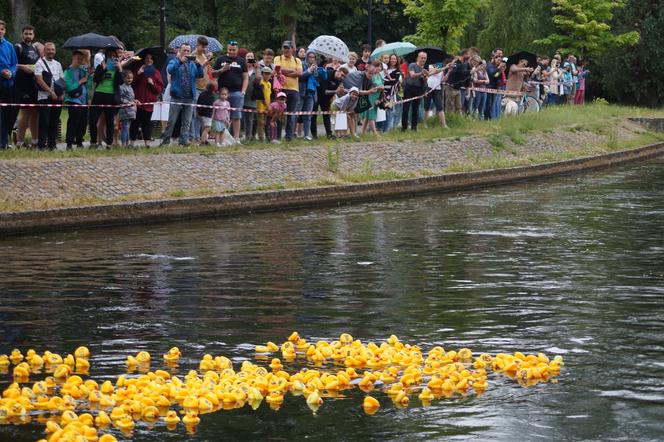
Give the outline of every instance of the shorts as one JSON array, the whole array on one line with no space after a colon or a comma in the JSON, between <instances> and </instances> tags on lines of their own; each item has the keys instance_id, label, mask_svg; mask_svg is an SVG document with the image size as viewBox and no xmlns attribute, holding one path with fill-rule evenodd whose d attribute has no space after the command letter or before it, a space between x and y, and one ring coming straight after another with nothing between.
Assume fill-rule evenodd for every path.
<instances>
[{"instance_id":1,"label":"shorts","mask_svg":"<svg viewBox=\"0 0 664 442\"><path fill-rule=\"evenodd\" d=\"M16 100L18 103L29 104L33 104L37 103L37 90L36 86L32 85L21 85L20 87L16 86L15 92L16 96Z\"/></svg>"},{"instance_id":2,"label":"shorts","mask_svg":"<svg viewBox=\"0 0 664 442\"><path fill-rule=\"evenodd\" d=\"M442 98L442 93L441 89L436 89L431 91L425 98L425 110L431 110L432 106L431 107L432 102L435 107L437 113L442 112L444 109Z\"/></svg>"},{"instance_id":3,"label":"shorts","mask_svg":"<svg viewBox=\"0 0 664 442\"><path fill-rule=\"evenodd\" d=\"M212 123L212 118L210 117L198 116L199 120L200 118L201 126L208 128L211 127Z\"/></svg>"},{"instance_id":4,"label":"shorts","mask_svg":"<svg viewBox=\"0 0 664 442\"><path fill-rule=\"evenodd\" d=\"M225 131L227 129L227 125L225 122L218 120L213 120L212 123L212 127L213 131L220 133Z\"/></svg>"},{"instance_id":5,"label":"shorts","mask_svg":"<svg viewBox=\"0 0 664 442\"><path fill-rule=\"evenodd\" d=\"M244 105L244 95L239 91L234 92L230 92L229 96L229 100L231 108L242 109ZM230 112L230 119L238 120L242 118L242 112L239 110L234 110Z\"/></svg>"}]
</instances>

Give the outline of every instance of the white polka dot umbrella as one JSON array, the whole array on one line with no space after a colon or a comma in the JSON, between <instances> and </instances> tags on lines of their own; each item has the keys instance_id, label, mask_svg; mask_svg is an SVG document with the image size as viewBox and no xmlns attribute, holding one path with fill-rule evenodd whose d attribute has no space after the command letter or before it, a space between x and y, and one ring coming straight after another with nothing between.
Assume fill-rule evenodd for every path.
<instances>
[{"instance_id":1,"label":"white polka dot umbrella","mask_svg":"<svg viewBox=\"0 0 664 442\"><path fill-rule=\"evenodd\" d=\"M313 40L308 47L309 50L326 57L338 59L343 62L348 62L348 53L349 51L347 45L341 40L335 36L321 35Z\"/></svg>"}]
</instances>

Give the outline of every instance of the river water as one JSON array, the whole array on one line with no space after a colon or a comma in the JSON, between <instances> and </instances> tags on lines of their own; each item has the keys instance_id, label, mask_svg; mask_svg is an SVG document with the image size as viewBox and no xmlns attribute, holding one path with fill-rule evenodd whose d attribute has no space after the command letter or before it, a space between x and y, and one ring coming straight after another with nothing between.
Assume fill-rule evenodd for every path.
<instances>
[{"instance_id":1,"label":"river water","mask_svg":"<svg viewBox=\"0 0 664 442\"><path fill-rule=\"evenodd\" d=\"M196 435L186 435L183 427L171 433L161 424L150 430L140 423L132 435L135 440L302 440L661 440L664 436L664 161L656 161L598 173L491 189L328 208L166 224L74 231L0 239L0 353L31 348L67 353L83 343L91 349L91 375L100 381L124 373L126 356L144 349L151 352L157 369L163 353L175 344L183 351L182 372L194 367L205 352L227 355L237 362L254 356L252 345L270 340L281 342L295 329L306 339L334 339L345 331L364 341L380 341L392 334L428 349L435 344L451 349L466 346L477 352L541 352L564 356L566 364L558 381L525 388L506 378L490 375L487 393L443 399L424 409L413 396L409 409L397 410L382 393L376 394L383 406L375 416L366 416L361 409L363 394L356 390L337 400L328 399L315 417L300 398L288 397L278 413L264 405L255 412L247 408L204 415ZM0 426L1 440L35 440L42 437L43 425ZM2 375L0 387L6 387L10 376Z\"/></svg>"}]
</instances>

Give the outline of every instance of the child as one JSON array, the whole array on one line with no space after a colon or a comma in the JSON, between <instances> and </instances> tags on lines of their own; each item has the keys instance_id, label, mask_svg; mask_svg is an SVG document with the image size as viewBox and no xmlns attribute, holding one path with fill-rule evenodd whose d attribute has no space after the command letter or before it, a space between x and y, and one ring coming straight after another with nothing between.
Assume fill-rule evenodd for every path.
<instances>
[{"instance_id":1,"label":"child","mask_svg":"<svg viewBox=\"0 0 664 442\"><path fill-rule=\"evenodd\" d=\"M207 83L206 88L199 96L197 103L203 107L197 107L197 117L202 128L202 135L201 139L203 145L209 145L209 133L212 122L212 107L206 107L209 106L213 106L216 99L217 83L216 81L211 81Z\"/></svg>"},{"instance_id":2,"label":"child","mask_svg":"<svg viewBox=\"0 0 664 442\"><path fill-rule=\"evenodd\" d=\"M257 133L259 140L264 141L265 139L265 133L266 117L270 107L270 100L272 92L272 85L271 81L272 69L268 66L266 66L261 69L261 79L257 87L260 92L258 95L262 98L256 100L258 113L257 116Z\"/></svg>"},{"instance_id":3,"label":"child","mask_svg":"<svg viewBox=\"0 0 664 442\"><path fill-rule=\"evenodd\" d=\"M222 146L223 144L225 132L230 123L230 104L228 100L229 92L228 88L222 87L220 91L219 99L214 102L212 129L216 132L215 137L217 146Z\"/></svg>"},{"instance_id":4,"label":"child","mask_svg":"<svg viewBox=\"0 0 664 442\"><path fill-rule=\"evenodd\" d=\"M121 123L121 142L123 146L129 146L129 129L132 121L136 118L137 110L136 104L141 104L135 97L133 89L131 85L133 81L133 74L131 70L124 73L124 82L119 87L119 95L121 104L126 106L121 107L119 111L119 119Z\"/></svg>"},{"instance_id":5,"label":"child","mask_svg":"<svg viewBox=\"0 0 664 442\"><path fill-rule=\"evenodd\" d=\"M280 144L277 134L277 122L282 122L284 116L284 112L286 108L286 94L283 92L279 92L276 97L277 101L270 104L268 115L269 135L272 144Z\"/></svg>"},{"instance_id":6,"label":"child","mask_svg":"<svg viewBox=\"0 0 664 442\"><path fill-rule=\"evenodd\" d=\"M347 114L347 123L351 136L355 137L355 115L354 111L359 98L359 89L356 87L352 87L348 93L340 97L335 97L333 104L333 110ZM339 136L345 136L345 133L340 133L346 131L337 131Z\"/></svg>"}]
</instances>

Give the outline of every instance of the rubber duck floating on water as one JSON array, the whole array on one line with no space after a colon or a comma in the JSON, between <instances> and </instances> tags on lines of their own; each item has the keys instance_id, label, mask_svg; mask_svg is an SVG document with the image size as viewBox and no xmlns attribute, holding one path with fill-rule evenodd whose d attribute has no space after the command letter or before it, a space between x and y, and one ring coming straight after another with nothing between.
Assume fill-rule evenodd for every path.
<instances>
[{"instance_id":1,"label":"rubber duck floating on water","mask_svg":"<svg viewBox=\"0 0 664 442\"><path fill-rule=\"evenodd\" d=\"M111 427L130 435L137 425L152 424L162 419L172 431L182 422L189 433L195 431L203 414L249 406L255 410L264 402L277 411L288 396L301 397L314 413L324 404L324 398L333 399L356 387L367 393L361 406L367 415L376 414L381 406L374 392L383 392L397 408L409 407L411 396L416 396L424 407L430 405L433 401L473 392L479 396L489 387L488 372L503 375L526 387L547 381L559 375L564 364L561 356L551 359L543 353L527 355L522 353L475 354L468 348L447 351L438 345L425 353L419 346L401 342L394 334L381 343L364 343L347 333L340 334L338 340L309 342L294 331L281 346L271 341L255 347L257 359L265 360L266 355L273 356L266 368L245 359L238 368L228 357L205 354L194 369L178 376L176 367L182 355L178 347L173 347L163 355L164 362L171 371L148 369L152 359L146 350L127 357L127 370L132 372L139 368L140 373L98 383L92 379L85 380L76 373L87 374L90 368L90 350L82 346L65 357L46 351L41 355L31 348L24 356L18 348L9 355L0 355L0 367L6 370L13 364L13 382L3 392L0 401L0 423L28 423L35 415L45 426L46 439L50 441L71 440L94 440L112 442L116 438L109 434L98 435L98 431ZM29 377L43 372L45 377L30 384ZM289 370L293 365L304 366L297 371Z\"/></svg>"}]
</instances>

